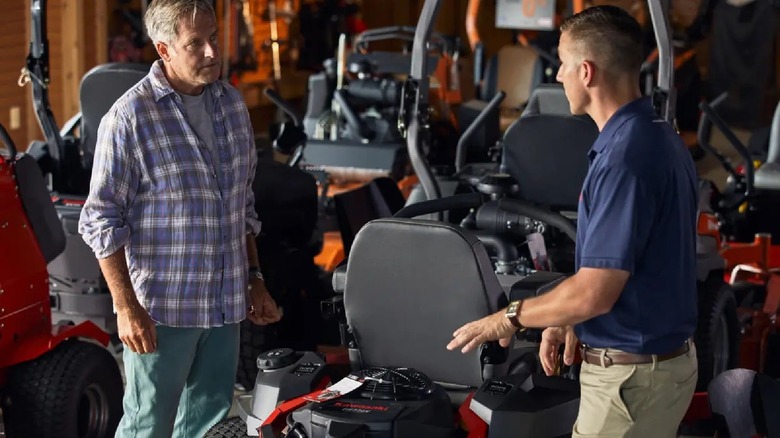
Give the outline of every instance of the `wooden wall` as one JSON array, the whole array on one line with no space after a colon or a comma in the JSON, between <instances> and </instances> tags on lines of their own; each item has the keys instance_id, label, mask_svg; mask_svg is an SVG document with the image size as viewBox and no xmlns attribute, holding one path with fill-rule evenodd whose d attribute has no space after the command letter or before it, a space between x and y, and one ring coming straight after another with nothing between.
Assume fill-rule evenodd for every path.
<instances>
[{"instance_id":1,"label":"wooden wall","mask_svg":"<svg viewBox=\"0 0 780 438\"><path fill-rule=\"evenodd\" d=\"M24 66L27 49L25 44L26 38L26 9L24 1L15 1L4 4L3 12L0 16L0 27L3 31L0 35L0 121L7 130L19 148L24 148L27 141L27 131L26 102L29 98L26 90L16 85L20 74L20 70ZM15 116L15 125L11 125L11 116L13 112Z\"/></svg>"}]
</instances>

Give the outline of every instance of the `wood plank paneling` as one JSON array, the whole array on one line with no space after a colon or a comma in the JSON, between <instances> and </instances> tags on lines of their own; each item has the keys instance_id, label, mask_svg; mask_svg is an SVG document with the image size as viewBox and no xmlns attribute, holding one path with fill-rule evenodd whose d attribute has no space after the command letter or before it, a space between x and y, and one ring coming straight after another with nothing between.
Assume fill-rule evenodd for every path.
<instances>
[{"instance_id":1,"label":"wood plank paneling","mask_svg":"<svg viewBox=\"0 0 780 438\"><path fill-rule=\"evenodd\" d=\"M27 50L25 31L26 27L26 1L14 1L4 3L3 12L0 16L0 26L3 30L0 40L0 121L7 130L19 149L26 150L27 138L27 127L26 114L29 89L18 87L17 82L20 74L20 70L24 67ZM11 127L11 111L18 113L18 127Z\"/></svg>"}]
</instances>

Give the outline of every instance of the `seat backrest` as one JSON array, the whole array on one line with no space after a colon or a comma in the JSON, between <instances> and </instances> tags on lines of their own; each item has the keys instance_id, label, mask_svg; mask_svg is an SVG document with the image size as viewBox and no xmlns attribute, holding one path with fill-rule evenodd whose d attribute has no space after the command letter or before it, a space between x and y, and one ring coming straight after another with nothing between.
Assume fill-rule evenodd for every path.
<instances>
[{"instance_id":1,"label":"seat backrest","mask_svg":"<svg viewBox=\"0 0 780 438\"><path fill-rule=\"evenodd\" d=\"M561 84L538 84L534 89L521 116L542 115L554 115L571 116L569 101L566 97L565 93Z\"/></svg>"},{"instance_id":2,"label":"seat backrest","mask_svg":"<svg viewBox=\"0 0 780 438\"><path fill-rule=\"evenodd\" d=\"M583 182L588 170L588 159L587 154L599 133L597 126L588 116L571 116L567 103L563 112L563 102L566 98L562 86L554 86L537 87L530 100L534 105L527 114L521 117L507 129L503 141L502 168L518 181L520 189L519 196L523 199L556 209L576 211Z\"/></svg>"},{"instance_id":3,"label":"seat backrest","mask_svg":"<svg viewBox=\"0 0 780 438\"><path fill-rule=\"evenodd\" d=\"M498 281L485 248L473 234L458 227L440 222L417 219L386 218L372 221L365 225L356 236L348 261L344 302L347 321L358 346L362 366L401 366L415 368L438 382L476 387L482 383L483 375L479 349L465 354L445 349L455 330L466 323L486 316L506 305L507 299Z\"/></svg>"},{"instance_id":4,"label":"seat backrest","mask_svg":"<svg viewBox=\"0 0 780 438\"><path fill-rule=\"evenodd\" d=\"M80 129L81 141L81 150L89 157L94 155L98 127L101 120L111 107L124 93L148 74L151 66L146 64L130 63L108 63L96 66L87 72L82 79L80 89L80 104L82 116Z\"/></svg>"},{"instance_id":5,"label":"seat backrest","mask_svg":"<svg viewBox=\"0 0 780 438\"><path fill-rule=\"evenodd\" d=\"M502 47L495 56L489 60L485 73L485 91L482 98L488 100L500 90L505 92L506 96L499 106L502 109L512 109L520 107L526 103L534 87L542 81L542 63L540 57L533 48L517 45Z\"/></svg>"},{"instance_id":6,"label":"seat backrest","mask_svg":"<svg viewBox=\"0 0 780 438\"><path fill-rule=\"evenodd\" d=\"M51 196L36 160L29 155L23 155L16 162L14 167L16 180L20 199L41 251L47 264L53 260L65 250L66 242L66 235L51 198Z\"/></svg>"},{"instance_id":7,"label":"seat backrest","mask_svg":"<svg viewBox=\"0 0 780 438\"><path fill-rule=\"evenodd\" d=\"M388 177L379 177L366 184L355 189L337 194L333 196L334 207L336 214L344 250L344 256L348 257L356 234L368 222L375 219L391 217L404 206L405 202L402 194L395 181Z\"/></svg>"}]
</instances>

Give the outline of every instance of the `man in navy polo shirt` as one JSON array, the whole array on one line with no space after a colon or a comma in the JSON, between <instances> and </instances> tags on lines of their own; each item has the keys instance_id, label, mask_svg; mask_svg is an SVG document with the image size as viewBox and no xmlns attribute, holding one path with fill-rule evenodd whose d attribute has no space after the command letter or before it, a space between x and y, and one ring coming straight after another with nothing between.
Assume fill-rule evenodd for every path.
<instances>
[{"instance_id":1,"label":"man in navy polo shirt","mask_svg":"<svg viewBox=\"0 0 780 438\"><path fill-rule=\"evenodd\" d=\"M580 412L573 431L573 437L674 437L692 397L697 379L697 360L692 338L697 322L695 262L697 179L694 164L683 142L668 123L656 115L649 98L642 97L639 88L642 32L638 23L621 8L603 6L588 9L567 19L561 27L559 50L561 65L557 79L563 84L572 114L589 114L601 132L589 153L590 167L583 186L577 219L576 274L542 296L511 303L506 310L467 324L455 331L447 349L461 348L464 353L489 340L500 340L504 346L519 327L545 327L539 355L546 374L555 372L558 347L565 345L564 362L571 365L578 340L582 343L581 395Z\"/></svg>"}]
</instances>

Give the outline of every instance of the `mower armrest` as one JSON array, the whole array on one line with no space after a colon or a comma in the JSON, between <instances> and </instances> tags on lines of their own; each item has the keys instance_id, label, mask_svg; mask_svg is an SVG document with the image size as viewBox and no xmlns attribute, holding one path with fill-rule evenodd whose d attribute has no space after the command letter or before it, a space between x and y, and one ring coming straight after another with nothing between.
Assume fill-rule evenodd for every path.
<instances>
[{"instance_id":1,"label":"mower armrest","mask_svg":"<svg viewBox=\"0 0 780 438\"><path fill-rule=\"evenodd\" d=\"M346 263L344 263L338 266L337 266L332 275L332 285L333 289L336 294L343 295L345 289L346 281L347 267Z\"/></svg>"}]
</instances>

